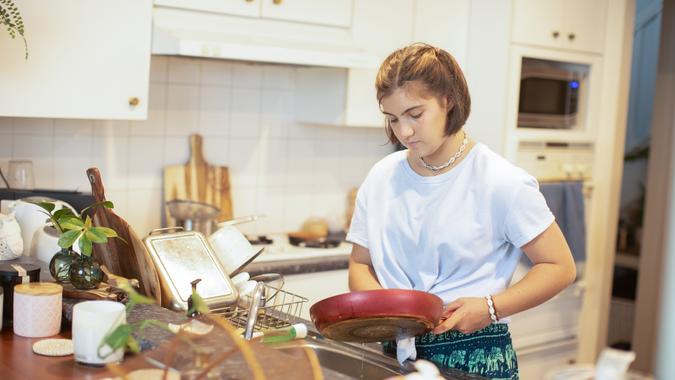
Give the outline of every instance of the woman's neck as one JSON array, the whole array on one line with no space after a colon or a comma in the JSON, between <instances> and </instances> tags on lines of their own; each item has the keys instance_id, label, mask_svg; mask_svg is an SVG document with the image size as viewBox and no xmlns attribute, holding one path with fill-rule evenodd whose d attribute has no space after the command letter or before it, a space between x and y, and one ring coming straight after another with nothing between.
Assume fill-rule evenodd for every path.
<instances>
[{"instance_id":1,"label":"woman's neck","mask_svg":"<svg viewBox=\"0 0 675 380\"><path fill-rule=\"evenodd\" d=\"M476 143L472 140L468 139L464 131L461 130L451 136L447 136L438 148L432 154L422 157L418 157L409 150L408 157L408 161L415 172L423 176L435 176L449 171L465 158L469 151ZM437 167L447 163L453 157L458 153L461 149L462 153L455 160L452 164L438 171L434 171L425 166L424 163ZM468 141L462 150L465 137Z\"/></svg>"}]
</instances>

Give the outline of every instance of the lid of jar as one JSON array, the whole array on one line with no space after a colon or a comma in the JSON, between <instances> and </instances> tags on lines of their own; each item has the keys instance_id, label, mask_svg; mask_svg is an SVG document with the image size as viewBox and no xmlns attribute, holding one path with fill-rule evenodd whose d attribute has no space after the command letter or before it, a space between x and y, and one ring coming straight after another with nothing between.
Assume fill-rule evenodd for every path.
<instances>
[{"instance_id":1,"label":"lid of jar","mask_svg":"<svg viewBox=\"0 0 675 380\"><path fill-rule=\"evenodd\" d=\"M26 271L28 275L37 274L39 273L40 268L38 265L27 263L0 263L0 276L17 277L18 273L14 266L20 266Z\"/></svg>"},{"instance_id":2,"label":"lid of jar","mask_svg":"<svg viewBox=\"0 0 675 380\"><path fill-rule=\"evenodd\" d=\"M14 286L14 292L21 294L38 296L41 295L53 295L62 293L63 289L61 285L55 283L39 282L34 282L36 283L21 284Z\"/></svg>"}]
</instances>

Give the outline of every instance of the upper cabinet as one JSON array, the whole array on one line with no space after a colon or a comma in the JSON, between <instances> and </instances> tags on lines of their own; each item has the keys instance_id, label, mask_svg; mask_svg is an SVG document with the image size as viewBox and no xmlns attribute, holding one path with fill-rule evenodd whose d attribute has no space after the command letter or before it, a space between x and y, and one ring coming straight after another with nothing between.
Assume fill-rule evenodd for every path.
<instances>
[{"instance_id":1,"label":"upper cabinet","mask_svg":"<svg viewBox=\"0 0 675 380\"><path fill-rule=\"evenodd\" d=\"M23 17L29 58L24 59L24 44L20 39L12 40L4 33L0 33L0 116L106 119L145 119L147 115L151 35L152 0L63 0L56 2L37 0L18 0L17 5Z\"/></svg>"},{"instance_id":2,"label":"upper cabinet","mask_svg":"<svg viewBox=\"0 0 675 380\"><path fill-rule=\"evenodd\" d=\"M244 16L314 24L343 27L351 26L352 0L235 0L155 0L156 5L219 13L238 16Z\"/></svg>"},{"instance_id":3,"label":"upper cabinet","mask_svg":"<svg viewBox=\"0 0 675 380\"><path fill-rule=\"evenodd\" d=\"M261 0L262 4L261 11L261 16L264 18L298 22L302 22L341 27L350 27L352 14L352 0Z\"/></svg>"},{"instance_id":4,"label":"upper cabinet","mask_svg":"<svg viewBox=\"0 0 675 380\"><path fill-rule=\"evenodd\" d=\"M605 28L607 13L607 0L515 0L513 8L513 21L512 38L515 43L562 49L598 53L602 53L605 37Z\"/></svg>"}]
</instances>

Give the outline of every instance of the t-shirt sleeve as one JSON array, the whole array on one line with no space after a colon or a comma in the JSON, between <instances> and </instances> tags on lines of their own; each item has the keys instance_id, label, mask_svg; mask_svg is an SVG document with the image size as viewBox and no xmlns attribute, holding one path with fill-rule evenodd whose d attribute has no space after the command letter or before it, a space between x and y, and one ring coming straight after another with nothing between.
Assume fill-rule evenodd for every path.
<instances>
[{"instance_id":1,"label":"t-shirt sleeve","mask_svg":"<svg viewBox=\"0 0 675 380\"><path fill-rule=\"evenodd\" d=\"M357 244L368 249L367 219L365 193L363 184L359 189L356 199L354 213L353 213L349 231L346 238L347 241Z\"/></svg>"},{"instance_id":2,"label":"t-shirt sleeve","mask_svg":"<svg viewBox=\"0 0 675 380\"><path fill-rule=\"evenodd\" d=\"M530 242L539 235L551 225L555 219L538 187L537 181L531 175L525 182L521 184L514 197L506 216L505 223L505 230L506 240L515 246L520 248Z\"/></svg>"}]
</instances>

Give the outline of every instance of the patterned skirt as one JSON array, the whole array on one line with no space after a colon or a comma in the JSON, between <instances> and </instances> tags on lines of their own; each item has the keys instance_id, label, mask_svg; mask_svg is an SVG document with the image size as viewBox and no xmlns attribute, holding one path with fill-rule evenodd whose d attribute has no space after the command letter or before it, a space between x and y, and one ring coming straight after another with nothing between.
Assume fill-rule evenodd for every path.
<instances>
[{"instance_id":1,"label":"patterned skirt","mask_svg":"<svg viewBox=\"0 0 675 380\"><path fill-rule=\"evenodd\" d=\"M437 335L430 333L416 338L417 358L428 360L434 363L440 368L452 368L479 375L492 379L506 379L515 380L519 379L517 360L508 328L508 324L491 324L485 328L469 334L464 334L453 330ZM396 350L395 342L383 342L385 352L395 354Z\"/></svg>"}]
</instances>

